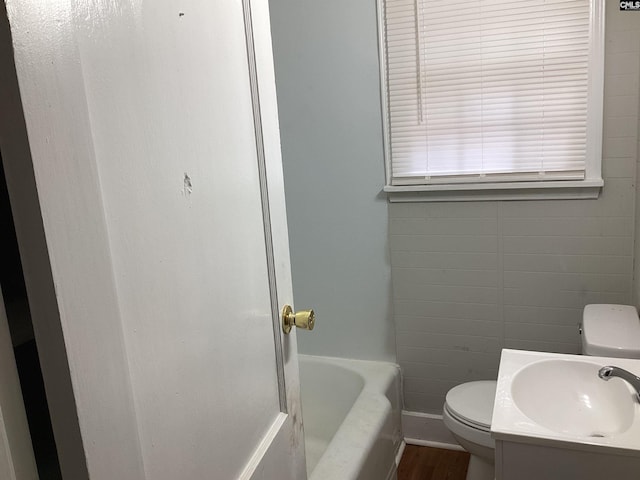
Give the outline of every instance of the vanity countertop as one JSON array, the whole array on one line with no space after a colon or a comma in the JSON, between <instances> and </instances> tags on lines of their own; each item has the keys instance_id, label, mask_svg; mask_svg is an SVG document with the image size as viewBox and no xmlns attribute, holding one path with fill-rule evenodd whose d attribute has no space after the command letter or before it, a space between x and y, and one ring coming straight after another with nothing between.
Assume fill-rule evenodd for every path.
<instances>
[{"instance_id":1,"label":"vanity countertop","mask_svg":"<svg viewBox=\"0 0 640 480\"><path fill-rule=\"evenodd\" d=\"M598 377L599 368L611 364L640 376L640 360L630 359L560 354L504 349L501 356L492 421L491 434L494 439L547 446L554 445L576 450L597 451L640 457L640 403L636 398L634 389L625 381L615 378L606 382Z\"/></svg>"}]
</instances>

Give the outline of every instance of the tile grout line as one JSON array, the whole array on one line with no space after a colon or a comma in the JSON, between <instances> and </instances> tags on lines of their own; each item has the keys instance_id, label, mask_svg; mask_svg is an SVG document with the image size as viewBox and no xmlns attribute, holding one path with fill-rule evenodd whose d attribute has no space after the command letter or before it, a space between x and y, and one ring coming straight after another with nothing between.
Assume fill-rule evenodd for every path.
<instances>
[{"instance_id":1,"label":"tile grout line","mask_svg":"<svg viewBox=\"0 0 640 480\"><path fill-rule=\"evenodd\" d=\"M500 344L501 348L505 348L505 333L506 328L504 306L504 252L502 206L503 206L502 202L497 202L496 210L497 240L497 244L496 248L497 252L497 296L499 320L502 327L500 331Z\"/></svg>"},{"instance_id":2,"label":"tile grout line","mask_svg":"<svg viewBox=\"0 0 640 480\"><path fill-rule=\"evenodd\" d=\"M632 236L632 256L631 265L632 263L629 300L631 304L637 307L638 303L638 288L636 284L638 281L638 249L637 242L639 241L638 236L638 230L640 227L637 216L638 212L638 203L640 200L638 193L638 177L639 173L638 165L640 161L640 122L638 122L638 126L636 134L636 152L634 187L633 216L632 218L633 226L631 234ZM639 85L637 112L638 118L640 118L640 87ZM640 50L640 35L636 34L636 42L637 50Z\"/></svg>"}]
</instances>

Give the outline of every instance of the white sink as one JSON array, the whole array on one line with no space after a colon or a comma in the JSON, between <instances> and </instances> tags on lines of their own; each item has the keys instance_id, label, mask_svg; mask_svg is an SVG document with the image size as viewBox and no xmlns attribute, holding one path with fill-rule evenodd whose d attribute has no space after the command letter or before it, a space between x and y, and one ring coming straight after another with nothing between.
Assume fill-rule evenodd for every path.
<instances>
[{"instance_id":1,"label":"white sink","mask_svg":"<svg viewBox=\"0 0 640 480\"><path fill-rule=\"evenodd\" d=\"M626 480L638 480L640 468L640 405L631 386L617 377L605 382L598 377L598 371L602 366L613 365L636 374L640 373L640 360L521 351L504 349L501 357L491 429L491 433L495 443L495 456L496 478L503 480L601 480L605 479Z\"/></svg>"},{"instance_id":2,"label":"white sink","mask_svg":"<svg viewBox=\"0 0 640 480\"><path fill-rule=\"evenodd\" d=\"M494 440L506 440L547 446L560 445L576 450L596 452L612 452L640 457L640 405L631 386L619 378L604 381L598 377L598 371L602 366L614 365L636 374L640 373L640 360L521 351L506 349L502 351L491 429Z\"/></svg>"},{"instance_id":3,"label":"white sink","mask_svg":"<svg viewBox=\"0 0 640 480\"><path fill-rule=\"evenodd\" d=\"M598 377L598 369L604 364L596 364L586 361L559 359L549 359L529 364L515 374L511 384L511 392L514 404L528 417L539 425L559 433L596 438L604 437L625 432L633 424L636 400L623 380L617 378L607 382Z\"/></svg>"}]
</instances>

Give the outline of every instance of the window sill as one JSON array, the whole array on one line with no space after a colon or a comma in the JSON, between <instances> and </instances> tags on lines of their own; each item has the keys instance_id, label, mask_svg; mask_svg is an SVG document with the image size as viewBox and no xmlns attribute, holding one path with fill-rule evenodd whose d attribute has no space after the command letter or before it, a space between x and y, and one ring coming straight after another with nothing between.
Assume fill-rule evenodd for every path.
<instances>
[{"instance_id":1,"label":"window sill","mask_svg":"<svg viewBox=\"0 0 640 480\"><path fill-rule=\"evenodd\" d=\"M588 180L537 182L527 182L462 184L394 186L385 186L384 190L388 195L389 202L427 202L450 201L485 201L508 200L548 200L571 199L597 199L604 184L603 179L592 179Z\"/></svg>"}]
</instances>

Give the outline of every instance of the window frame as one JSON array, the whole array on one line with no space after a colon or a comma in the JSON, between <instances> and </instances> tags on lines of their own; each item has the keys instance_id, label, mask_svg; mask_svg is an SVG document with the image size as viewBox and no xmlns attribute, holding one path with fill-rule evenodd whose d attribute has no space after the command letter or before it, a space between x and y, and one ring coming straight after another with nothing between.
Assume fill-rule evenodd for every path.
<instances>
[{"instance_id":1,"label":"window frame","mask_svg":"<svg viewBox=\"0 0 640 480\"><path fill-rule=\"evenodd\" d=\"M587 154L585 166L585 178L580 180L527 181L501 182L468 182L407 185L392 185L392 161L390 136L388 87L386 63L386 47L384 35L384 0L377 0L378 41L384 158L385 168L385 185L383 189L387 194L390 202L511 200L566 199L597 199L604 184L602 173L603 115L604 93L605 37L605 0L590 0L591 7L591 29L587 113Z\"/></svg>"}]
</instances>

